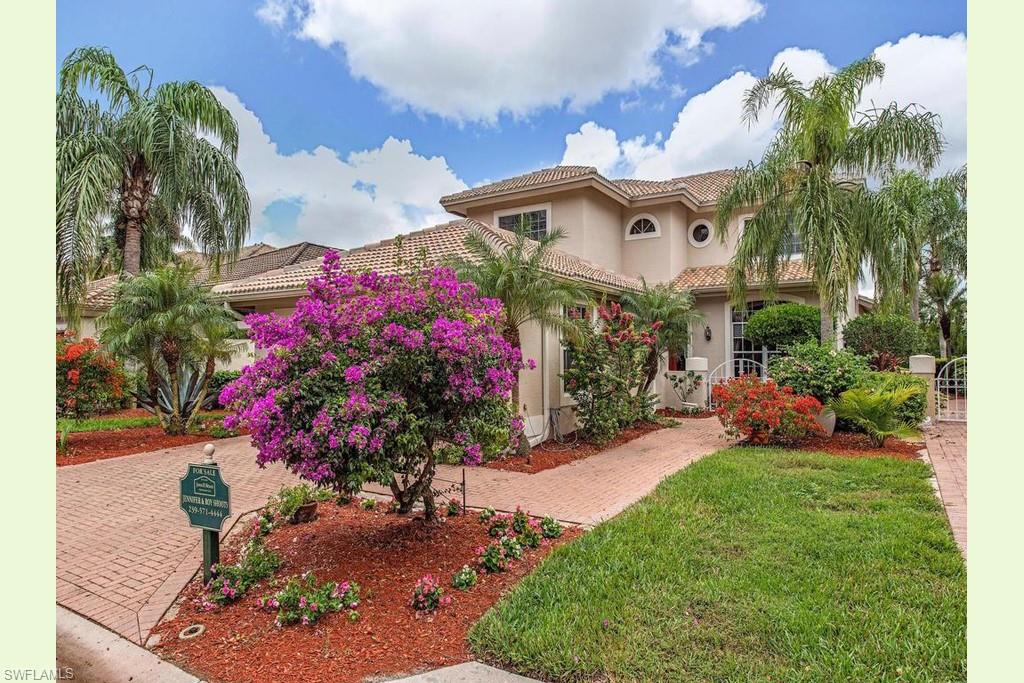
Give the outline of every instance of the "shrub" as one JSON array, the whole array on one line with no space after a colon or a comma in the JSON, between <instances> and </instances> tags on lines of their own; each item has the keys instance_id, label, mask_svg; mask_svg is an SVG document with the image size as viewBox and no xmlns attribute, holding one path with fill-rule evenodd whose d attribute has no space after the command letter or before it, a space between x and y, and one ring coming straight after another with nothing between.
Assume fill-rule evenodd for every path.
<instances>
[{"instance_id":1,"label":"shrub","mask_svg":"<svg viewBox=\"0 0 1024 683\"><path fill-rule=\"evenodd\" d=\"M349 609L351 618L359 604L359 587L357 583L346 581L340 584L330 581L320 583L312 572L307 571L300 577L293 576L288 581L284 588L273 595L262 599L261 604L264 608L277 610L276 625L281 626L299 622L305 625L315 625L324 614Z\"/></svg>"},{"instance_id":2,"label":"shrub","mask_svg":"<svg viewBox=\"0 0 1024 683\"><path fill-rule=\"evenodd\" d=\"M219 407L223 408L227 406L220 403L219 396L225 386L241 377L241 370L221 370L214 372L210 381L209 393L216 397L215 404Z\"/></svg>"},{"instance_id":3,"label":"shrub","mask_svg":"<svg viewBox=\"0 0 1024 683\"><path fill-rule=\"evenodd\" d=\"M536 548L540 546L542 538L539 523L531 518L526 526L517 536L520 542L525 546L531 548Z\"/></svg>"},{"instance_id":4,"label":"shrub","mask_svg":"<svg viewBox=\"0 0 1024 683\"><path fill-rule=\"evenodd\" d=\"M207 607L211 603L217 605L223 605L240 599L258 582L271 576L280 567L281 561L280 557L266 546L261 538L257 537L250 540L244 548L237 562L229 565L219 564L214 567L214 576L207 588Z\"/></svg>"},{"instance_id":5,"label":"shrub","mask_svg":"<svg viewBox=\"0 0 1024 683\"><path fill-rule=\"evenodd\" d=\"M882 447L887 437L908 438L917 437L919 433L915 426L899 419L897 410L917 393L918 389L913 386L889 391L874 391L862 388L853 389L843 392L839 398L832 401L829 405L838 418L851 422L868 435L875 446Z\"/></svg>"},{"instance_id":6,"label":"shrub","mask_svg":"<svg viewBox=\"0 0 1024 683\"><path fill-rule=\"evenodd\" d=\"M837 350L827 345L821 345L815 342L807 342L790 346L788 356L776 358L769 362L768 374L778 385L791 387L794 394L812 396L822 403L826 403L844 391L857 386L869 369L864 358L845 350Z\"/></svg>"},{"instance_id":7,"label":"shrub","mask_svg":"<svg viewBox=\"0 0 1024 683\"><path fill-rule=\"evenodd\" d=\"M596 328L587 321L578 320L571 335L567 336L566 346L572 351L572 364L563 374L564 389L575 401L574 409L583 437L599 445L611 440L623 429L642 419L653 419L653 396L640 390L646 378L646 361L649 351L656 343L656 330L638 330L634 323L634 315L623 311L616 302L607 307L599 307L600 325Z\"/></svg>"},{"instance_id":8,"label":"shrub","mask_svg":"<svg viewBox=\"0 0 1024 683\"><path fill-rule=\"evenodd\" d=\"M496 510L492 507L488 506L482 510L479 515L479 520L482 522L486 522L496 515Z\"/></svg>"},{"instance_id":9,"label":"shrub","mask_svg":"<svg viewBox=\"0 0 1024 683\"><path fill-rule=\"evenodd\" d=\"M468 565L464 565L452 576L452 586L457 589L462 590L468 590L476 585L478 579L476 571Z\"/></svg>"},{"instance_id":10,"label":"shrub","mask_svg":"<svg viewBox=\"0 0 1024 683\"><path fill-rule=\"evenodd\" d=\"M925 336L919 325L906 316L895 314L872 313L858 316L844 324L843 333L844 346L861 355L868 357L873 368L877 370L891 370L907 364L909 356L922 352L926 346Z\"/></svg>"},{"instance_id":11,"label":"shrub","mask_svg":"<svg viewBox=\"0 0 1024 683\"><path fill-rule=\"evenodd\" d=\"M451 600L450 597L444 595L443 589L431 574L427 574L418 580L415 585L411 602L411 606L418 611L434 611L439 607L449 604Z\"/></svg>"},{"instance_id":12,"label":"shrub","mask_svg":"<svg viewBox=\"0 0 1024 683\"><path fill-rule=\"evenodd\" d=\"M507 571L508 566L508 560L503 547L500 543L492 542L485 547L481 547L477 549L478 559L478 564L488 573L495 573Z\"/></svg>"},{"instance_id":13,"label":"shrub","mask_svg":"<svg viewBox=\"0 0 1024 683\"><path fill-rule=\"evenodd\" d=\"M683 408L688 408L689 397L703 385L703 376L691 370L684 373L674 372L675 373L665 372L664 376L673 391L679 399Z\"/></svg>"},{"instance_id":14,"label":"shrub","mask_svg":"<svg viewBox=\"0 0 1024 683\"><path fill-rule=\"evenodd\" d=\"M372 510L376 508L377 504L376 499L370 498L363 498L360 502L360 507L365 510Z\"/></svg>"},{"instance_id":15,"label":"shrub","mask_svg":"<svg viewBox=\"0 0 1024 683\"><path fill-rule=\"evenodd\" d=\"M748 443L761 445L770 444L795 444L822 431L815 418L821 409L821 403L812 396L797 396L789 386L780 388L771 380L762 382L756 375L746 375L713 387L713 399L717 405L716 414L730 436L742 436Z\"/></svg>"},{"instance_id":16,"label":"shrub","mask_svg":"<svg viewBox=\"0 0 1024 683\"><path fill-rule=\"evenodd\" d=\"M301 506L311 502L318 502L330 500L335 496L334 492L320 487L314 487L304 483L289 487L284 486L277 492L268 504L269 509L283 520L289 520Z\"/></svg>"},{"instance_id":17,"label":"shrub","mask_svg":"<svg viewBox=\"0 0 1024 683\"><path fill-rule=\"evenodd\" d=\"M785 348L795 344L811 341L817 342L820 338L820 310L813 306L797 303L784 303L776 305L768 306L756 312L748 319L745 335L756 346L766 345L778 348Z\"/></svg>"},{"instance_id":18,"label":"shrub","mask_svg":"<svg viewBox=\"0 0 1024 683\"><path fill-rule=\"evenodd\" d=\"M125 394L126 375L121 364L108 354L102 351L95 339L87 338L77 341L67 333L58 333L56 337L56 417L87 417L121 407Z\"/></svg>"},{"instance_id":19,"label":"shrub","mask_svg":"<svg viewBox=\"0 0 1024 683\"><path fill-rule=\"evenodd\" d=\"M513 531L518 534L523 532L529 526L530 518L528 512L523 511L520 506L517 506L515 512L513 513L511 526Z\"/></svg>"},{"instance_id":20,"label":"shrub","mask_svg":"<svg viewBox=\"0 0 1024 683\"><path fill-rule=\"evenodd\" d=\"M524 549L523 545L515 535L506 535L499 540L505 556L509 560L516 560L521 559L524 553Z\"/></svg>"},{"instance_id":21,"label":"shrub","mask_svg":"<svg viewBox=\"0 0 1024 683\"><path fill-rule=\"evenodd\" d=\"M473 284L459 282L450 269L438 268L406 276L343 272L337 252L324 255L322 274L310 280L307 293L288 318L253 313L246 318L256 347L270 352L244 369L240 378L226 386L219 398L237 414L224 419L227 427L242 424L250 429L260 465L280 460L302 478L354 494L367 481L389 486L403 514L422 499L427 519L436 516L432 483L438 457L435 447L461 451L463 462L473 464L509 446L512 434L521 433L521 418L515 417L508 398L523 364L520 352L500 335L501 302L480 296ZM396 479L397 470L408 475Z\"/></svg>"},{"instance_id":22,"label":"shrub","mask_svg":"<svg viewBox=\"0 0 1024 683\"><path fill-rule=\"evenodd\" d=\"M542 533L545 538L557 538L561 536L563 532L563 528L561 524L552 517L546 516L541 521L540 526Z\"/></svg>"},{"instance_id":23,"label":"shrub","mask_svg":"<svg viewBox=\"0 0 1024 683\"><path fill-rule=\"evenodd\" d=\"M462 509L460 503L454 499L449 499L447 506L447 516L454 516L459 515Z\"/></svg>"},{"instance_id":24,"label":"shrub","mask_svg":"<svg viewBox=\"0 0 1024 683\"><path fill-rule=\"evenodd\" d=\"M915 426L923 423L926 415L928 384L926 380L911 374L892 372L868 372L858 386L875 391L890 391L907 388L915 388L916 392L897 408L897 418L902 422Z\"/></svg>"},{"instance_id":25,"label":"shrub","mask_svg":"<svg viewBox=\"0 0 1024 683\"><path fill-rule=\"evenodd\" d=\"M497 514L489 519L488 535L492 537L499 537L506 533L511 527L513 516L506 514Z\"/></svg>"}]
</instances>

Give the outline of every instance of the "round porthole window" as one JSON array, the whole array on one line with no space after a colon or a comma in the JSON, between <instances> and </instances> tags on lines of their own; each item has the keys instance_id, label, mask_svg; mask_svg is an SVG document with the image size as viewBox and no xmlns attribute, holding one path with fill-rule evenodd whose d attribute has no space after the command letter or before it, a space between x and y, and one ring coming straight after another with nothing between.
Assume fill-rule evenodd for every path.
<instances>
[{"instance_id":1,"label":"round porthole window","mask_svg":"<svg viewBox=\"0 0 1024 683\"><path fill-rule=\"evenodd\" d=\"M699 220L690 225L688 236L689 240L692 245L699 248L706 246L710 241L712 229L710 223L705 220Z\"/></svg>"}]
</instances>

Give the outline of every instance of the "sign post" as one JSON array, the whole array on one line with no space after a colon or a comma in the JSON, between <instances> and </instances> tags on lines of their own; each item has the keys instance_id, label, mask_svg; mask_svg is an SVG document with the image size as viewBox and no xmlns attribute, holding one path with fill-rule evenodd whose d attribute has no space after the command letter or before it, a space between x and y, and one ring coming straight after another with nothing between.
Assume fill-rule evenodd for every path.
<instances>
[{"instance_id":1,"label":"sign post","mask_svg":"<svg viewBox=\"0 0 1024 683\"><path fill-rule=\"evenodd\" d=\"M230 515L230 488L222 479L219 467L213 459L215 448L213 444L207 444L204 448L204 461L200 464L190 464L185 475L180 481L180 508L188 515L190 526L203 529L203 583L208 583L212 577L212 567L219 562L219 535L224 519Z\"/></svg>"}]
</instances>

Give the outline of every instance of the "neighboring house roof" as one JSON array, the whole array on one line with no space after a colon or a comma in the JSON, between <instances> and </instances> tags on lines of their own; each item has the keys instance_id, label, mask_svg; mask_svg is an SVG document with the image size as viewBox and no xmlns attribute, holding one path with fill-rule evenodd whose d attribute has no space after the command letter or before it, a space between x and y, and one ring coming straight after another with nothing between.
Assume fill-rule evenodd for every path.
<instances>
[{"instance_id":1,"label":"neighboring house roof","mask_svg":"<svg viewBox=\"0 0 1024 683\"><path fill-rule=\"evenodd\" d=\"M662 180L622 179L611 180L602 175L593 166L555 166L487 184L442 197L440 202L444 207L482 198L539 188L544 186L590 179L597 180L620 195L623 200L634 201L681 193L689 194L698 204L707 205L714 204L723 190L728 187L735 175L734 170L719 170Z\"/></svg>"},{"instance_id":2,"label":"neighboring house roof","mask_svg":"<svg viewBox=\"0 0 1024 683\"><path fill-rule=\"evenodd\" d=\"M320 257L332 247L304 242L280 248L276 248L261 243L244 247L240 253L248 255L235 261L221 264L219 273L215 276L210 267L202 267L199 272L199 278L203 281L224 283L256 275L304 261ZM113 303L116 285L120 275L111 275L88 283L83 305L84 310L106 311ZM183 252L184 260L201 266L206 262L197 260L197 252Z\"/></svg>"},{"instance_id":3,"label":"neighboring house roof","mask_svg":"<svg viewBox=\"0 0 1024 683\"><path fill-rule=\"evenodd\" d=\"M472 229L482 233L497 245L511 245L515 238L514 233L470 219L460 219L390 239L370 244L341 253L342 268L353 271L374 270L381 272L408 272L417 268L422 263L439 264L449 257L471 258L465 246L465 238ZM281 295L304 291L308 280L320 273L322 257L252 277L215 286L214 291L235 299L257 295ZM574 255L555 249L550 249L545 269L554 275L570 278L611 290L636 289L641 285L638 279L617 273Z\"/></svg>"},{"instance_id":4,"label":"neighboring house roof","mask_svg":"<svg viewBox=\"0 0 1024 683\"><path fill-rule=\"evenodd\" d=\"M239 260L247 258L276 250L277 248L271 245L260 242L255 244L243 246L238 255ZM207 256L201 252L195 251L184 251L177 253L177 257L183 261L191 262L196 265L202 267L206 266L208 262Z\"/></svg>"},{"instance_id":5,"label":"neighboring house roof","mask_svg":"<svg viewBox=\"0 0 1024 683\"><path fill-rule=\"evenodd\" d=\"M724 290L728 285L729 265L712 265L686 268L677 275L672 282L673 286L680 289L688 289L698 292L705 290ZM801 260L790 260L781 265L779 276L779 284L806 283L811 281L811 274L805 263ZM760 283L756 281L749 281L750 285L755 286Z\"/></svg>"}]
</instances>

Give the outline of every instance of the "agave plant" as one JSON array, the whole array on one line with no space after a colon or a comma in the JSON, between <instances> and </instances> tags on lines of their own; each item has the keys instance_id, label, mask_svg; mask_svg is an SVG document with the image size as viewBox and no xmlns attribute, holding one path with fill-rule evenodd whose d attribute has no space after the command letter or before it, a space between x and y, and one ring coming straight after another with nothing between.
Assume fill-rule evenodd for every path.
<instances>
[{"instance_id":1,"label":"agave plant","mask_svg":"<svg viewBox=\"0 0 1024 683\"><path fill-rule=\"evenodd\" d=\"M920 393L920 389L916 387L906 387L887 391L874 391L864 388L856 388L845 391L837 398L832 400L829 405L838 418L849 421L868 434L874 446L881 448L888 437L905 438L916 438L921 432L913 425L898 418L898 409L910 399Z\"/></svg>"}]
</instances>

